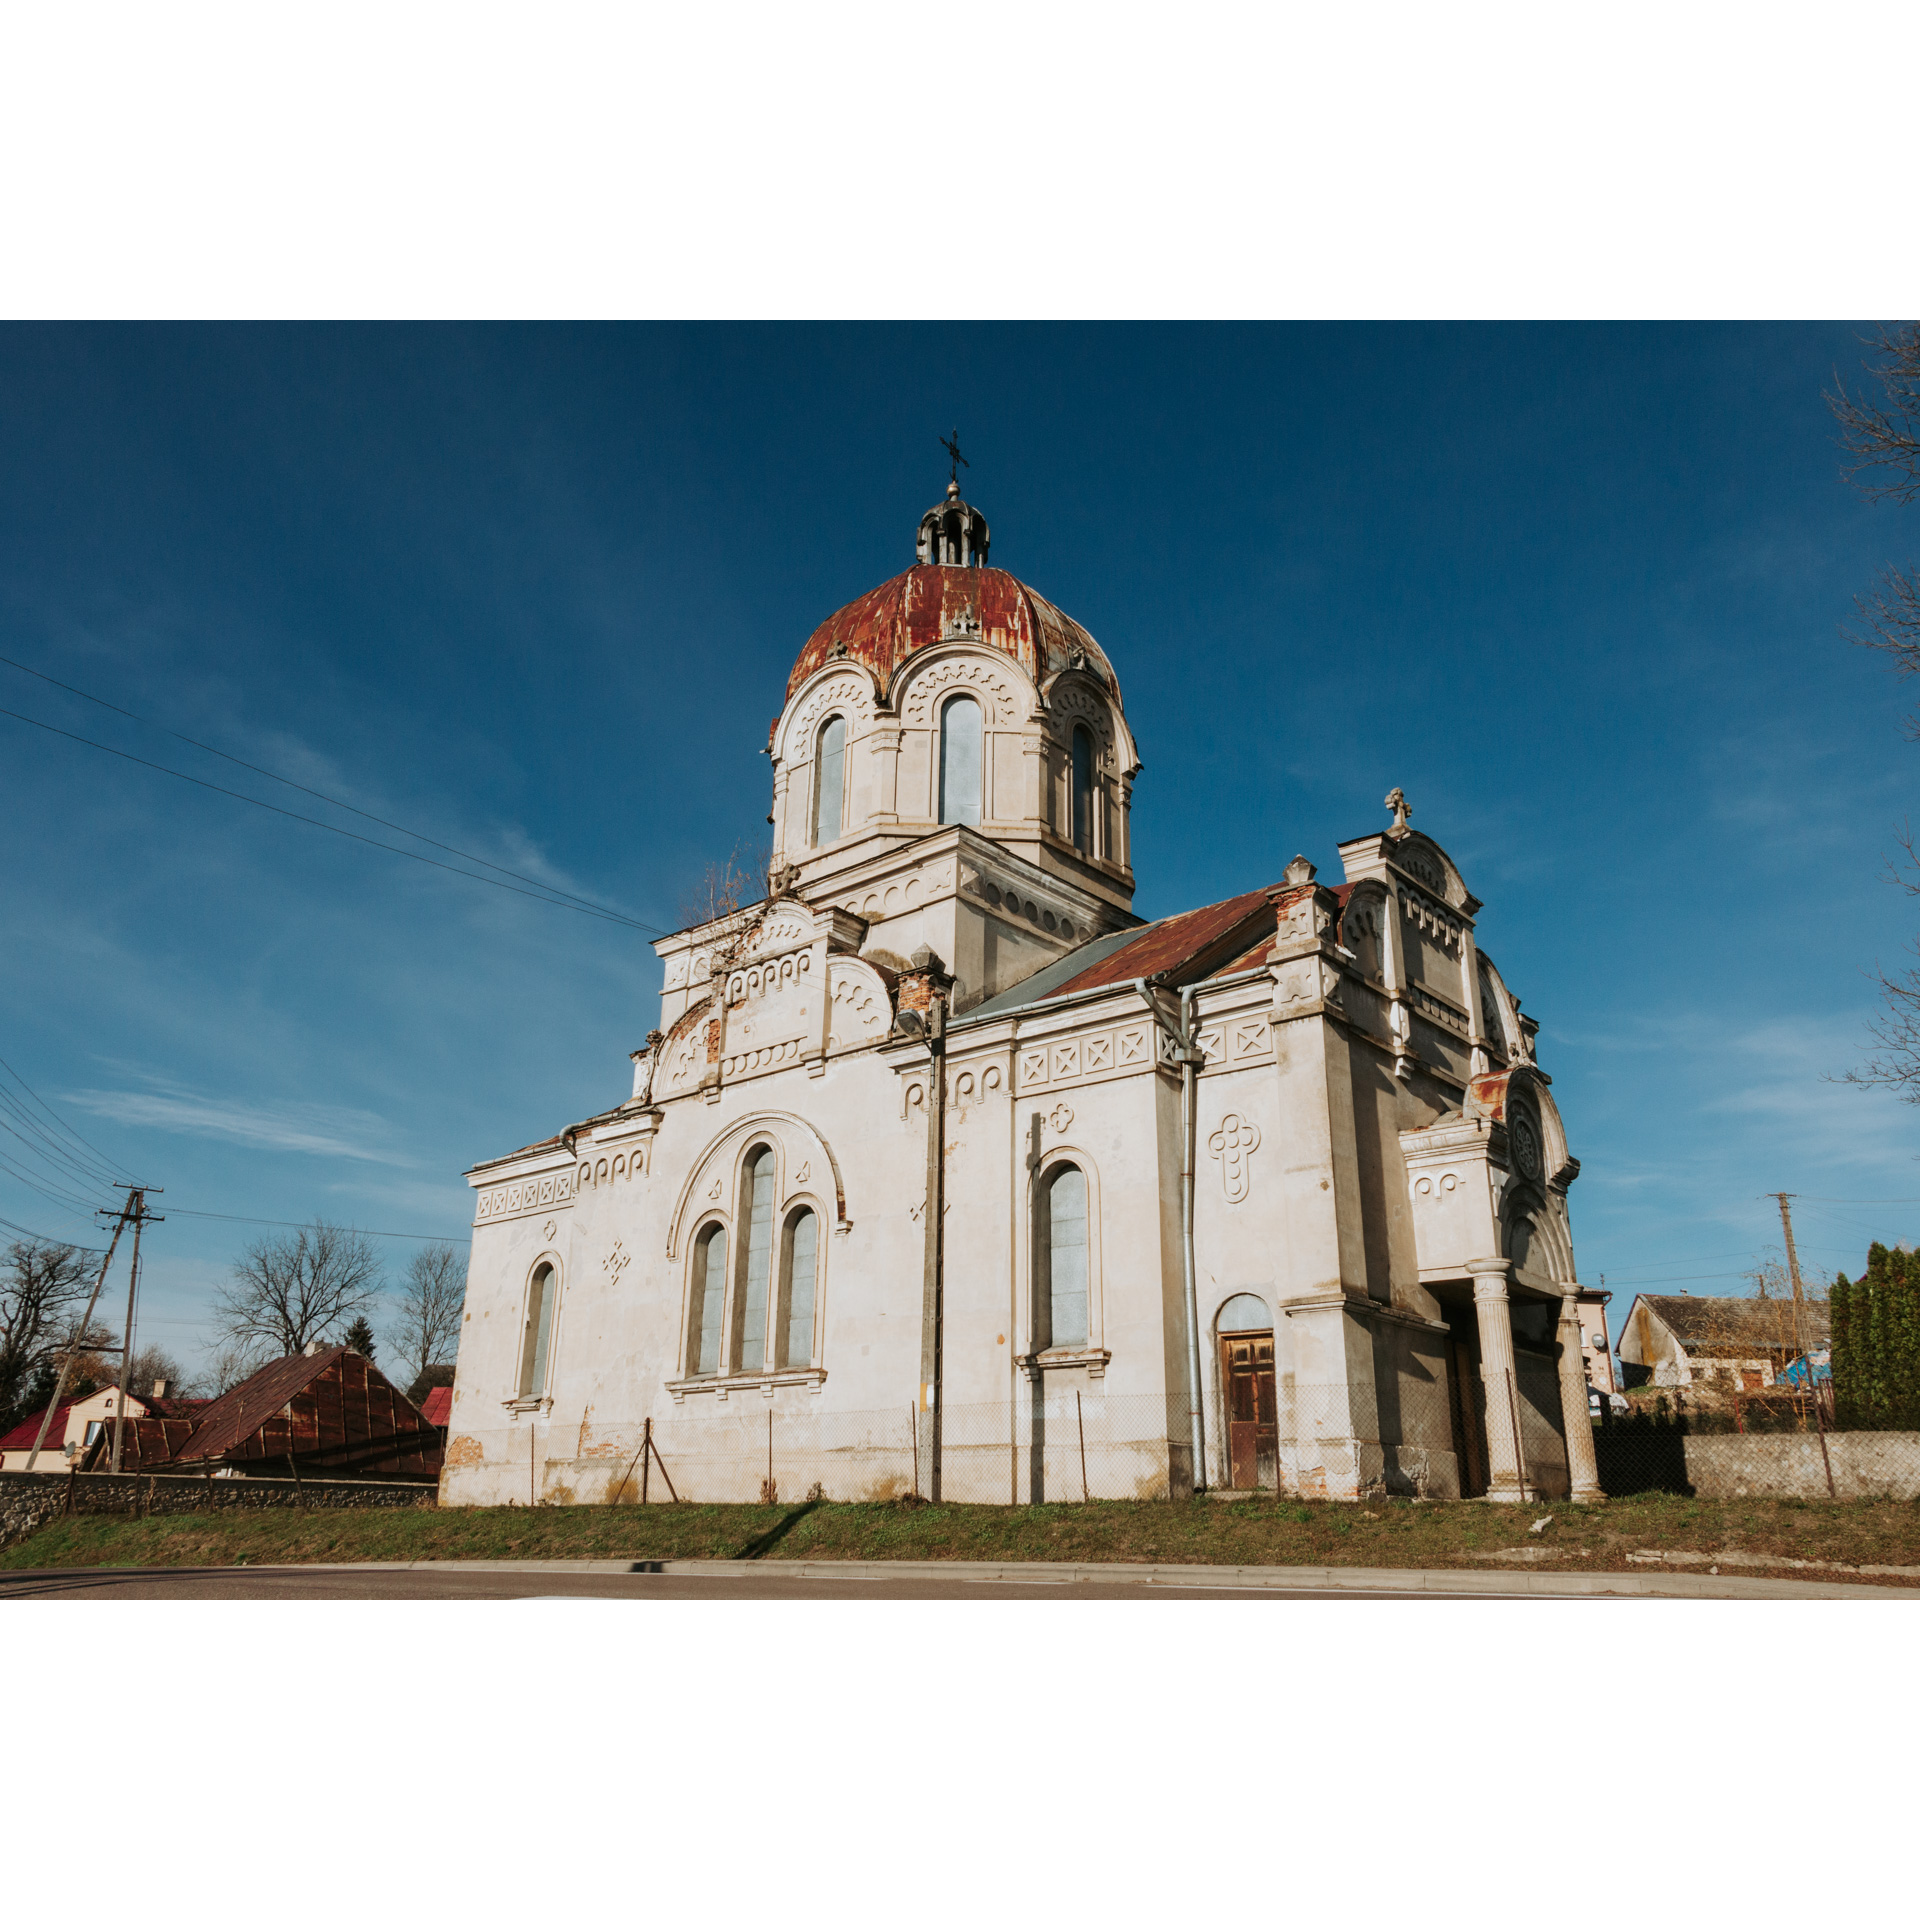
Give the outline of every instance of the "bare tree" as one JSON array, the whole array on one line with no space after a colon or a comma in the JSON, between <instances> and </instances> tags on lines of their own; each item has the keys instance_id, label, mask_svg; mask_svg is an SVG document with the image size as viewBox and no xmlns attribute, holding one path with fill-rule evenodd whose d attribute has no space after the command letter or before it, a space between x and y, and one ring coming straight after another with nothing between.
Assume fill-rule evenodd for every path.
<instances>
[{"instance_id":1,"label":"bare tree","mask_svg":"<svg viewBox=\"0 0 1920 1920\"><path fill-rule=\"evenodd\" d=\"M703 959L707 978L719 977L736 964L752 944L776 889L767 851L743 842L721 863L708 863L702 877L681 901L683 924L698 936L693 957L696 977Z\"/></svg>"},{"instance_id":2,"label":"bare tree","mask_svg":"<svg viewBox=\"0 0 1920 1920\"><path fill-rule=\"evenodd\" d=\"M1825 397L1842 430L1841 445L1849 460L1844 476L1870 499L1908 506L1920 499L1920 322L1881 328L1872 341L1878 355L1863 368L1880 390L1877 402L1866 387L1850 392L1835 374L1835 391ZM1852 640L1888 654L1896 672L1920 675L1920 572L1888 567L1868 594L1856 596L1857 624L1849 631ZM1910 737L1920 739L1920 715L1909 715L1905 724Z\"/></svg>"},{"instance_id":3,"label":"bare tree","mask_svg":"<svg viewBox=\"0 0 1920 1920\"><path fill-rule=\"evenodd\" d=\"M417 1379L427 1367L451 1363L456 1352L466 1292L467 1260L462 1250L449 1243L437 1243L416 1252L409 1264L387 1335L408 1381Z\"/></svg>"},{"instance_id":4,"label":"bare tree","mask_svg":"<svg viewBox=\"0 0 1920 1920\"><path fill-rule=\"evenodd\" d=\"M1871 499L1907 506L1920 500L1920 322L1881 328L1871 341L1878 356L1863 368L1872 384L1850 391L1835 375L1834 390L1825 397L1842 430L1846 477ZM1840 1078L1857 1085L1892 1087L1904 1099L1920 1102L1920 968L1889 973L1876 967L1884 1012L1868 1026L1873 1048L1862 1066ZM1855 642L1886 653L1897 673L1920 674L1920 569L1889 566L1868 594L1856 597L1857 622L1849 635ZM1920 864L1910 827L1898 836L1905 860L1889 863L1889 878L1909 894L1920 896ZM1909 738L1920 740L1920 712L1904 721ZM1920 941L1909 948L1920 957Z\"/></svg>"},{"instance_id":5,"label":"bare tree","mask_svg":"<svg viewBox=\"0 0 1920 1920\"><path fill-rule=\"evenodd\" d=\"M1844 433L1842 444L1852 463L1845 470L1847 477L1871 496L1907 505L1920 498L1920 321L1880 328L1872 340L1880 359L1864 363L1863 370L1880 386L1885 405L1876 405L1861 391L1852 395L1835 374L1835 392L1826 398Z\"/></svg>"},{"instance_id":6,"label":"bare tree","mask_svg":"<svg viewBox=\"0 0 1920 1920\"><path fill-rule=\"evenodd\" d=\"M257 1350L221 1344L211 1350L201 1379L209 1397L218 1398L243 1381L255 1371L265 1356Z\"/></svg>"},{"instance_id":7,"label":"bare tree","mask_svg":"<svg viewBox=\"0 0 1920 1920\"><path fill-rule=\"evenodd\" d=\"M0 1419L9 1427L15 1423L32 1374L78 1332L78 1319L73 1310L84 1302L93 1281L99 1257L74 1245L19 1239L10 1244L0 1266Z\"/></svg>"},{"instance_id":8,"label":"bare tree","mask_svg":"<svg viewBox=\"0 0 1920 1920\"><path fill-rule=\"evenodd\" d=\"M255 1366L272 1357L300 1353L309 1343L328 1340L351 1318L378 1302L383 1274L380 1258L369 1238L356 1230L319 1221L290 1235L270 1236L253 1242L233 1268L231 1285L216 1290L213 1320L220 1332L222 1349Z\"/></svg>"},{"instance_id":9,"label":"bare tree","mask_svg":"<svg viewBox=\"0 0 1920 1920\"><path fill-rule=\"evenodd\" d=\"M134 1393L143 1395L152 1393L156 1381L165 1380L169 1397L187 1396L193 1389L188 1368L175 1354L158 1342L150 1341L137 1350L130 1371L130 1386Z\"/></svg>"}]
</instances>

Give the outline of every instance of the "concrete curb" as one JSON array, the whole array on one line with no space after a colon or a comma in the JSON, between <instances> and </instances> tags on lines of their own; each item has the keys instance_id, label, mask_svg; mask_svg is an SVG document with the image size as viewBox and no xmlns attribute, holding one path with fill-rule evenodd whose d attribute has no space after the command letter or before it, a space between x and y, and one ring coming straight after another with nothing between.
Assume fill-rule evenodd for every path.
<instances>
[{"instance_id":1,"label":"concrete curb","mask_svg":"<svg viewBox=\"0 0 1920 1920\"><path fill-rule=\"evenodd\" d=\"M688 1576L717 1579L768 1576L797 1580L912 1582L930 1579L1056 1586L1068 1584L1150 1585L1169 1588L1307 1591L1337 1597L1344 1593L1454 1594L1463 1597L1647 1597L1794 1600L1920 1600L1920 1587L1873 1586L1788 1579L1658 1572L1576 1572L1245 1566L1211 1566L1206 1564L832 1560L686 1560L640 1561L624 1558L583 1560L415 1560L403 1562L259 1563L218 1571L387 1572L543 1573Z\"/></svg>"}]
</instances>

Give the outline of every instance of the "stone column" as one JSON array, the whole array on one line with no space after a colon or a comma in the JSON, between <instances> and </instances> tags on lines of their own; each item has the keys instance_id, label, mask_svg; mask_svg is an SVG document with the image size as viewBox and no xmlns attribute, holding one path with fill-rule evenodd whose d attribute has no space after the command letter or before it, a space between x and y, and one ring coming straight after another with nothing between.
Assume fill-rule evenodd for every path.
<instances>
[{"instance_id":1,"label":"stone column","mask_svg":"<svg viewBox=\"0 0 1920 1920\"><path fill-rule=\"evenodd\" d=\"M1030 824L1047 825L1052 819L1051 777L1044 731L1038 725L1018 735L1024 766L1022 782L1026 821Z\"/></svg>"},{"instance_id":2,"label":"stone column","mask_svg":"<svg viewBox=\"0 0 1920 1920\"><path fill-rule=\"evenodd\" d=\"M875 726L869 738L874 771L875 792L872 819L891 822L898 818L898 769L901 746L901 730L898 724L880 723Z\"/></svg>"},{"instance_id":3,"label":"stone column","mask_svg":"<svg viewBox=\"0 0 1920 1920\"><path fill-rule=\"evenodd\" d=\"M1571 1500L1583 1504L1599 1504L1607 1498L1600 1484L1588 1405L1588 1388L1575 1293L1570 1290L1563 1297L1559 1326L1560 1355L1558 1364L1562 1411L1571 1484Z\"/></svg>"},{"instance_id":4,"label":"stone column","mask_svg":"<svg viewBox=\"0 0 1920 1920\"><path fill-rule=\"evenodd\" d=\"M789 771L784 761L776 761L774 772L774 792L771 818L774 830L772 838L771 864L776 867L780 864L784 850L789 780Z\"/></svg>"},{"instance_id":5,"label":"stone column","mask_svg":"<svg viewBox=\"0 0 1920 1920\"><path fill-rule=\"evenodd\" d=\"M1467 1263L1472 1274L1481 1359L1490 1482L1485 1498L1497 1502L1520 1502L1527 1497L1523 1474L1524 1456L1508 1294L1509 1260L1477 1259Z\"/></svg>"}]
</instances>

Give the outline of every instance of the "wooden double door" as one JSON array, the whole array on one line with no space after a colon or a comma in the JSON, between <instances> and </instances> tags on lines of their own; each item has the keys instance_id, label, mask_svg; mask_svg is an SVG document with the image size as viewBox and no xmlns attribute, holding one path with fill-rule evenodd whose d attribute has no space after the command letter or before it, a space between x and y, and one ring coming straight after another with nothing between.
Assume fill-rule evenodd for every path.
<instances>
[{"instance_id":1,"label":"wooden double door","mask_svg":"<svg viewBox=\"0 0 1920 1920\"><path fill-rule=\"evenodd\" d=\"M1225 1407L1229 1484L1234 1489L1275 1488L1277 1484L1277 1416L1273 1333L1221 1335L1220 1362Z\"/></svg>"}]
</instances>

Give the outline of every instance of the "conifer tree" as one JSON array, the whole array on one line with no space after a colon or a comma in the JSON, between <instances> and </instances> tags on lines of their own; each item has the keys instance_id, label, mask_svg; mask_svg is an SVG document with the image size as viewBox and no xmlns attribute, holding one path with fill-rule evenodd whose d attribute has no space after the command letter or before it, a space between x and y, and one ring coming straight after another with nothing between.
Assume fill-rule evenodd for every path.
<instances>
[{"instance_id":1,"label":"conifer tree","mask_svg":"<svg viewBox=\"0 0 1920 1920\"><path fill-rule=\"evenodd\" d=\"M1858 1424L1854 1384L1856 1377L1851 1348L1851 1328L1854 1288L1843 1271L1836 1278L1829 1293L1830 1347L1835 1423L1838 1428L1851 1429Z\"/></svg>"},{"instance_id":2,"label":"conifer tree","mask_svg":"<svg viewBox=\"0 0 1920 1920\"><path fill-rule=\"evenodd\" d=\"M373 1331L365 1315L358 1315L351 1323L345 1333L344 1342L347 1347L359 1353L370 1362L374 1360L375 1348Z\"/></svg>"}]
</instances>

